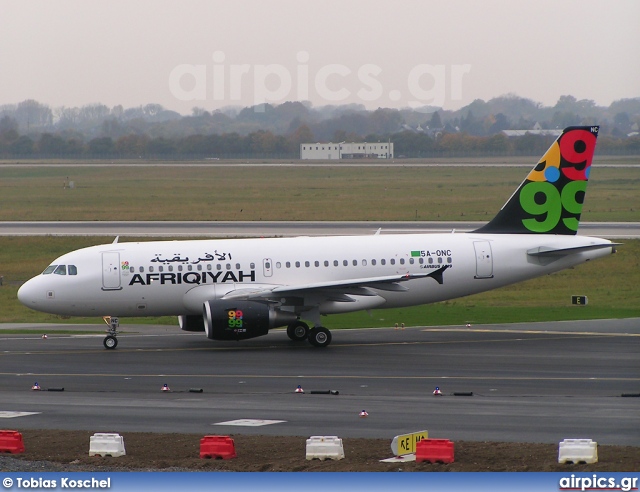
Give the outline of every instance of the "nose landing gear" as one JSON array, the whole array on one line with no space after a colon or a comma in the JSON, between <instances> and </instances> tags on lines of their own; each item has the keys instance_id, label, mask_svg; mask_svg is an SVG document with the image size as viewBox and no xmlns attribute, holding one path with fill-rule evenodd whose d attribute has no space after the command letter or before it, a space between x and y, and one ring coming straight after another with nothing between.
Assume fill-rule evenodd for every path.
<instances>
[{"instance_id":1,"label":"nose landing gear","mask_svg":"<svg viewBox=\"0 0 640 492\"><path fill-rule=\"evenodd\" d=\"M119 319L116 317L106 316L102 318L109 327L107 331L108 335L103 339L103 344L106 349L115 349L118 343L117 336L117 330L119 327Z\"/></svg>"}]
</instances>

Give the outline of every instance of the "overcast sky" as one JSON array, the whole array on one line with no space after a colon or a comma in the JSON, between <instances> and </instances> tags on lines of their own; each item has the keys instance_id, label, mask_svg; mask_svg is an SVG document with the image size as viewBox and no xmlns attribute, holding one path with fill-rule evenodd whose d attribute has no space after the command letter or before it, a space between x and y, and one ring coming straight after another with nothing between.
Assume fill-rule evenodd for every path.
<instances>
[{"instance_id":1,"label":"overcast sky","mask_svg":"<svg viewBox=\"0 0 640 492\"><path fill-rule=\"evenodd\" d=\"M640 96L640 7L638 0L518 1L344 0L340 1L280 0L229 1L213 0L135 0L48 0L44 1L0 0L0 104L12 104L31 98L55 107L98 103L131 107L154 102L187 115L195 106L210 110L224 106L309 99L314 105L360 103L370 108L436 105L455 110L475 100L513 93L551 106L564 94L595 100L598 105L609 105L613 100Z\"/></svg>"}]
</instances>

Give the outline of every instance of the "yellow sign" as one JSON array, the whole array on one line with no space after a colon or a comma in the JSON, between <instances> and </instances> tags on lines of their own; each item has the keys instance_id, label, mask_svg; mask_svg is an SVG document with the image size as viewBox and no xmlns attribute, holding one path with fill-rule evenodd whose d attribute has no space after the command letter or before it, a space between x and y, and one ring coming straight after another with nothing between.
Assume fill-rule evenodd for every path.
<instances>
[{"instance_id":1,"label":"yellow sign","mask_svg":"<svg viewBox=\"0 0 640 492\"><path fill-rule=\"evenodd\" d=\"M391 450L395 456L400 456L415 453L416 451L416 444L423 439L428 439L428 430L403 435L395 436L391 444Z\"/></svg>"}]
</instances>

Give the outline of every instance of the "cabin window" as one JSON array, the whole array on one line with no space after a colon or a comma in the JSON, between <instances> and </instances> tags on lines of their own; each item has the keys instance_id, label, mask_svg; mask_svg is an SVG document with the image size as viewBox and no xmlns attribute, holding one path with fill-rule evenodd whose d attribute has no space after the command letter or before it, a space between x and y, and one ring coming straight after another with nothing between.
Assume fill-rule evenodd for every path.
<instances>
[{"instance_id":1,"label":"cabin window","mask_svg":"<svg viewBox=\"0 0 640 492\"><path fill-rule=\"evenodd\" d=\"M286 268L290 268L291 266L291 264L288 260L286 263Z\"/></svg>"},{"instance_id":2,"label":"cabin window","mask_svg":"<svg viewBox=\"0 0 640 492\"><path fill-rule=\"evenodd\" d=\"M375 266L376 264L376 259L372 259L371 262L372 266Z\"/></svg>"},{"instance_id":3,"label":"cabin window","mask_svg":"<svg viewBox=\"0 0 640 492\"><path fill-rule=\"evenodd\" d=\"M43 275L51 274L55 269L56 269L57 265L50 265L43 271Z\"/></svg>"},{"instance_id":4,"label":"cabin window","mask_svg":"<svg viewBox=\"0 0 640 492\"><path fill-rule=\"evenodd\" d=\"M281 262L276 262L276 268L279 269L281 268ZM251 269L254 269L254 265L255 264L251 263Z\"/></svg>"},{"instance_id":5,"label":"cabin window","mask_svg":"<svg viewBox=\"0 0 640 492\"><path fill-rule=\"evenodd\" d=\"M329 266L329 261L327 260L324 261L324 266L327 267Z\"/></svg>"},{"instance_id":6,"label":"cabin window","mask_svg":"<svg viewBox=\"0 0 640 492\"><path fill-rule=\"evenodd\" d=\"M219 262L216 266L216 267L218 271L222 270L222 266Z\"/></svg>"},{"instance_id":7,"label":"cabin window","mask_svg":"<svg viewBox=\"0 0 640 492\"><path fill-rule=\"evenodd\" d=\"M338 260L334 260L333 263L334 267L340 266L339 265L339 264Z\"/></svg>"},{"instance_id":8,"label":"cabin window","mask_svg":"<svg viewBox=\"0 0 640 492\"><path fill-rule=\"evenodd\" d=\"M402 257L399 261L401 265L404 265L405 263L405 259L403 258Z\"/></svg>"},{"instance_id":9,"label":"cabin window","mask_svg":"<svg viewBox=\"0 0 640 492\"><path fill-rule=\"evenodd\" d=\"M68 265L68 274L71 275L77 275L77 269L75 265Z\"/></svg>"},{"instance_id":10,"label":"cabin window","mask_svg":"<svg viewBox=\"0 0 640 492\"><path fill-rule=\"evenodd\" d=\"M410 258L409 261L410 264L414 264L414 258Z\"/></svg>"},{"instance_id":11,"label":"cabin window","mask_svg":"<svg viewBox=\"0 0 640 492\"><path fill-rule=\"evenodd\" d=\"M178 265L177 267L178 271L182 272L181 271L183 270L183 266L182 265Z\"/></svg>"},{"instance_id":12,"label":"cabin window","mask_svg":"<svg viewBox=\"0 0 640 492\"><path fill-rule=\"evenodd\" d=\"M212 266L209 262L206 266L207 267L206 269L210 271L211 269L212 271Z\"/></svg>"},{"instance_id":13,"label":"cabin window","mask_svg":"<svg viewBox=\"0 0 640 492\"><path fill-rule=\"evenodd\" d=\"M202 270L202 265L200 264L197 265L197 270L200 271Z\"/></svg>"},{"instance_id":14,"label":"cabin window","mask_svg":"<svg viewBox=\"0 0 640 492\"><path fill-rule=\"evenodd\" d=\"M226 269L229 270L231 270L231 264L227 263L226 265Z\"/></svg>"},{"instance_id":15,"label":"cabin window","mask_svg":"<svg viewBox=\"0 0 640 492\"><path fill-rule=\"evenodd\" d=\"M144 267L142 266L140 267L139 268L139 272L142 273L144 272Z\"/></svg>"},{"instance_id":16,"label":"cabin window","mask_svg":"<svg viewBox=\"0 0 640 492\"><path fill-rule=\"evenodd\" d=\"M314 263L315 267L319 267L320 266L320 262L319 261L315 261Z\"/></svg>"},{"instance_id":17,"label":"cabin window","mask_svg":"<svg viewBox=\"0 0 640 492\"><path fill-rule=\"evenodd\" d=\"M419 259L419 263L422 264L424 264L424 258L420 257Z\"/></svg>"},{"instance_id":18,"label":"cabin window","mask_svg":"<svg viewBox=\"0 0 640 492\"><path fill-rule=\"evenodd\" d=\"M193 269L192 265L188 265L187 268L188 271L192 271Z\"/></svg>"},{"instance_id":19,"label":"cabin window","mask_svg":"<svg viewBox=\"0 0 640 492\"><path fill-rule=\"evenodd\" d=\"M367 266L367 261L368 260L364 259L362 261L362 266Z\"/></svg>"},{"instance_id":20,"label":"cabin window","mask_svg":"<svg viewBox=\"0 0 640 492\"><path fill-rule=\"evenodd\" d=\"M451 257L447 257L447 263L450 264L452 263L452 259Z\"/></svg>"},{"instance_id":21,"label":"cabin window","mask_svg":"<svg viewBox=\"0 0 640 492\"><path fill-rule=\"evenodd\" d=\"M438 257L438 263L441 264L443 263L443 261L442 257Z\"/></svg>"},{"instance_id":22,"label":"cabin window","mask_svg":"<svg viewBox=\"0 0 640 492\"><path fill-rule=\"evenodd\" d=\"M391 265L395 265L395 259L390 259L390 263Z\"/></svg>"},{"instance_id":23,"label":"cabin window","mask_svg":"<svg viewBox=\"0 0 640 492\"><path fill-rule=\"evenodd\" d=\"M159 273L160 272L163 272L163 267L161 264L158 268Z\"/></svg>"},{"instance_id":24,"label":"cabin window","mask_svg":"<svg viewBox=\"0 0 640 492\"><path fill-rule=\"evenodd\" d=\"M346 266L344 267L348 266L348 262L347 260L343 260L343 266Z\"/></svg>"},{"instance_id":25,"label":"cabin window","mask_svg":"<svg viewBox=\"0 0 640 492\"><path fill-rule=\"evenodd\" d=\"M305 261L305 267L310 267L310 263L309 261Z\"/></svg>"},{"instance_id":26,"label":"cabin window","mask_svg":"<svg viewBox=\"0 0 640 492\"><path fill-rule=\"evenodd\" d=\"M431 257L428 258L428 263L431 264L433 263L433 258Z\"/></svg>"},{"instance_id":27,"label":"cabin window","mask_svg":"<svg viewBox=\"0 0 640 492\"><path fill-rule=\"evenodd\" d=\"M173 265L169 265L168 267L168 271L171 272L173 271Z\"/></svg>"},{"instance_id":28,"label":"cabin window","mask_svg":"<svg viewBox=\"0 0 640 492\"><path fill-rule=\"evenodd\" d=\"M154 271L154 267L152 266L149 267L149 272L153 272Z\"/></svg>"},{"instance_id":29,"label":"cabin window","mask_svg":"<svg viewBox=\"0 0 640 492\"><path fill-rule=\"evenodd\" d=\"M241 265L238 263L236 263L236 269L239 270L241 269Z\"/></svg>"},{"instance_id":30,"label":"cabin window","mask_svg":"<svg viewBox=\"0 0 640 492\"><path fill-rule=\"evenodd\" d=\"M129 270L130 273L135 273L135 267L131 267L130 265Z\"/></svg>"},{"instance_id":31,"label":"cabin window","mask_svg":"<svg viewBox=\"0 0 640 492\"><path fill-rule=\"evenodd\" d=\"M250 269L255 269L255 263L251 262L250 265ZM276 264L278 268L280 268L280 264L279 262Z\"/></svg>"},{"instance_id":32,"label":"cabin window","mask_svg":"<svg viewBox=\"0 0 640 492\"><path fill-rule=\"evenodd\" d=\"M300 267L300 263L301 262L297 261L295 263L296 268L299 268Z\"/></svg>"},{"instance_id":33,"label":"cabin window","mask_svg":"<svg viewBox=\"0 0 640 492\"><path fill-rule=\"evenodd\" d=\"M386 264L386 260L385 259L381 259L380 261L381 265L385 265Z\"/></svg>"},{"instance_id":34,"label":"cabin window","mask_svg":"<svg viewBox=\"0 0 640 492\"><path fill-rule=\"evenodd\" d=\"M354 259L352 262L353 266L357 266L357 260Z\"/></svg>"}]
</instances>

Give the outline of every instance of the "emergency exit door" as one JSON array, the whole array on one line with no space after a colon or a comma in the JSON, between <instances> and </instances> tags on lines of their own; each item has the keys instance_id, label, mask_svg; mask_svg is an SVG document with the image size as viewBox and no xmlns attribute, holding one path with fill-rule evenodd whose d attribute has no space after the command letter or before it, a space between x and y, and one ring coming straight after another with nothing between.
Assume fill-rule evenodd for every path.
<instances>
[{"instance_id":1,"label":"emergency exit door","mask_svg":"<svg viewBox=\"0 0 640 492\"><path fill-rule=\"evenodd\" d=\"M117 290L121 289L120 265L119 252L102 252L102 290Z\"/></svg>"},{"instance_id":2,"label":"emergency exit door","mask_svg":"<svg viewBox=\"0 0 640 492\"><path fill-rule=\"evenodd\" d=\"M474 246L476 258L476 274L474 278L478 279L493 278L493 257L490 242L488 241L474 241Z\"/></svg>"}]
</instances>

